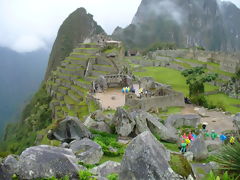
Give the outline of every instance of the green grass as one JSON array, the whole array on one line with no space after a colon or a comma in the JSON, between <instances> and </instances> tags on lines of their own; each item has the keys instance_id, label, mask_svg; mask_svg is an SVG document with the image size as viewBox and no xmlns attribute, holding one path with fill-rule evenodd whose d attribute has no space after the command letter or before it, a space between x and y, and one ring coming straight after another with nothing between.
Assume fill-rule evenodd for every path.
<instances>
[{"instance_id":1,"label":"green grass","mask_svg":"<svg viewBox=\"0 0 240 180\"><path fill-rule=\"evenodd\" d=\"M192 172L191 166L190 165L187 160L182 156L184 155L175 154L171 154L171 159L169 163L174 172L175 172L180 175L184 177L188 177Z\"/></svg>"},{"instance_id":2,"label":"green grass","mask_svg":"<svg viewBox=\"0 0 240 180\"><path fill-rule=\"evenodd\" d=\"M181 72L176 70L164 67L146 67L144 72L135 72L134 74L141 77L149 76L154 78L155 81L165 84L171 85L174 90L181 92L186 96L188 96L189 92L188 85L186 85L186 79L185 77L181 75ZM218 89L218 87L207 84L205 84L205 90L206 92L213 91Z\"/></svg>"},{"instance_id":3,"label":"green grass","mask_svg":"<svg viewBox=\"0 0 240 180\"><path fill-rule=\"evenodd\" d=\"M123 156L118 156L114 157L103 155L102 159L100 160L99 164L101 164L107 161L111 161L120 162L122 161Z\"/></svg>"},{"instance_id":4,"label":"green grass","mask_svg":"<svg viewBox=\"0 0 240 180\"><path fill-rule=\"evenodd\" d=\"M192 67L188 64L183 62L173 61L172 62L172 63L177 64L187 69L190 68Z\"/></svg>"},{"instance_id":5,"label":"green grass","mask_svg":"<svg viewBox=\"0 0 240 180\"><path fill-rule=\"evenodd\" d=\"M160 142L168 149L172 151L179 152L179 149L177 144L175 143L171 143L163 141Z\"/></svg>"},{"instance_id":6,"label":"green grass","mask_svg":"<svg viewBox=\"0 0 240 180\"><path fill-rule=\"evenodd\" d=\"M76 81L82 82L82 83L86 84L90 84L92 83L83 79L78 79Z\"/></svg>"},{"instance_id":7,"label":"green grass","mask_svg":"<svg viewBox=\"0 0 240 180\"><path fill-rule=\"evenodd\" d=\"M213 103L214 104L219 104L219 103L224 105L226 111L228 111L235 114L235 113L240 112L240 108L233 105L240 105L240 100L238 99L231 98L224 94L214 94L216 95L211 95L207 96L207 99L208 101Z\"/></svg>"}]
</instances>

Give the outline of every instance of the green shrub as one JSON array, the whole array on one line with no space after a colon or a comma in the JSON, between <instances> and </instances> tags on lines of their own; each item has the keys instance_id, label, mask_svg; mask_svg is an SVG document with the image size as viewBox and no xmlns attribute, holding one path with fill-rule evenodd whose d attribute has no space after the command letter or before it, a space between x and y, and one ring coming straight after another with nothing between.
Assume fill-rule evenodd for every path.
<instances>
[{"instance_id":1,"label":"green shrub","mask_svg":"<svg viewBox=\"0 0 240 180\"><path fill-rule=\"evenodd\" d=\"M194 104L208 108L208 104L206 99L204 95L202 94L197 96L192 96L191 98L191 102Z\"/></svg>"},{"instance_id":2,"label":"green shrub","mask_svg":"<svg viewBox=\"0 0 240 180\"><path fill-rule=\"evenodd\" d=\"M113 174L109 174L107 177L108 180L118 180L119 179L119 175L115 173L111 173Z\"/></svg>"},{"instance_id":3,"label":"green shrub","mask_svg":"<svg viewBox=\"0 0 240 180\"><path fill-rule=\"evenodd\" d=\"M96 178L91 177L93 176L92 173L91 173L88 171L80 171L79 174L79 180L96 180Z\"/></svg>"},{"instance_id":4,"label":"green shrub","mask_svg":"<svg viewBox=\"0 0 240 180\"><path fill-rule=\"evenodd\" d=\"M123 155L125 150L125 146L117 142L117 137L116 135L103 132L100 132L95 130L91 130L94 135L94 141L99 144L102 148L104 153L104 155L109 156L118 156ZM116 152L110 150L110 148L112 148L116 149Z\"/></svg>"},{"instance_id":5,"label":"green shrub","mask_svg":"<svg viewBox=\"0 0 240 180\"><path fill-rule=\"evenodd\" d=\"M230 176L227 171L221 176L220 174L219 176L214 174L213 171L209 171L211 172L204 178L207 180L235 180L235 178Z\"/></svg>"}]
</instances>

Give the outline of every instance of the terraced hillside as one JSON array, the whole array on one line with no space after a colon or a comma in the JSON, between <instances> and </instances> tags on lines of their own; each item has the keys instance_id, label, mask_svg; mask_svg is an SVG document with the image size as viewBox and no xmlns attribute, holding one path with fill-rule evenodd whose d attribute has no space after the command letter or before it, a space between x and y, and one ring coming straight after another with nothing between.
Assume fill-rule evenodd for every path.
<instances>
[{"instance_id":1,"label":"terraced hillside","mask_svg":"<svg viewBox=\"0 0 240 180\"><path fill-rule=\"evenodd\" d=\"M47 89L53 98L51 102L51 107L53 111L54 119L61 119L68 115L77 117L81 119L85 116L94 111L97 107L97 103L88 95L93 81L100 77L98 76L109 74L115 74L119 72L120 67L119 57L121 53L121 48L106 46L93 43L89 44L79 44L79 46L73 50L69 57L66 57L64 61L62 61L61 66L56 68L58 69L52 72L51 76L47 82Z\"/></svg>"}]
</instances>

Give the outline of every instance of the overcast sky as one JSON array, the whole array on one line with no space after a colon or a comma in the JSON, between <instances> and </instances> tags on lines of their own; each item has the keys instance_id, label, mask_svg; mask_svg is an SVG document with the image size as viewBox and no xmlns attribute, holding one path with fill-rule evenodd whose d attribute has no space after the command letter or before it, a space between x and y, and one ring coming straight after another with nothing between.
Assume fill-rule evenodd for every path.
<instances>
[{"instance_id":1,"label":"overcast sky","mask_svg":"<svg viewBox=\"0 0 240 180\"><path fill-rule=\"evenodd\" d=\"M117 25L118 26L124 27L131 23L132 18L136 12L141 0L0 0L0 46L7 47L19 52L30 52L42 48L46 48L46 44L52 43L56 36L59 27L66 17L72 12L79 7L85 7L89 13L93 14L95 19L104 29L110 35ZM230 0L233 2L240 7L240 0Z\"/></svg>"}]
</instances>

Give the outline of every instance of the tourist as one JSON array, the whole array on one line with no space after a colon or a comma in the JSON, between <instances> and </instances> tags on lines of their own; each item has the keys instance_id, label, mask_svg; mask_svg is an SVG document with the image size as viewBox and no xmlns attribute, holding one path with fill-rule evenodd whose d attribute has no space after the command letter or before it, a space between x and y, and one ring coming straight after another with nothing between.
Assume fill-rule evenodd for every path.
<instances>
[{"instance_id":1,"label":"tourist","mask_svg":"<svg viewBox=\"0 0 240 180\"><path fill-rule=\"evenodd\" d=\"M128 93L129 92L129 88L127 86L125 92Z\"/></svg>"},{"instance_id":2,"label":"tourist","mask_svg":"<svg viewBox=\"0 0 240 180\"><path fill-rule=\"evenodd\" d=\"M224 142L227 138L224 134L223 134L221 134L220 137L219 137L222 142L223 144Z\"/></svg>"},{"instance_id":3,"label":"tourist","mask_svg":"<svg viewBox=\"0 0 240 180\"><path fill-rule=\"evenodd\" d=\"M218 135L216 134L214 130L213 129L210 135L213 141L214 140L216 139Z\"/></svg>"},{"instance_id":4,"label":"tourist","mask_svg":"<svg viewBox=\"0 0 240 180\"><path fill-rule=\"evenodd\" d=\"M122 89L122 93L126 92L125 91L123 87Z\"/></svg>"},{"instance_id":5,"label":"tourist","mask_svg":"<svg viewBox=\"0 0 240 180\"><path fill-rule=\"evenodd\" d=\"M183 154L184 152L185 154L187 145L184 140L182 140L181 146L181 150L180 150Z\"/></svg>"},{"instance_id":6,"label":"tourist","mask_svg":"<svg viewBox=\"0 0 240 180\"><path fill-rule=\"evenodd\" d=\"M235 143L235 137L233 135L230 137L230 141L229 141L231 145L234 145Z\"/></svg>"},{"instance_id":7,"label":"tourist","mask_svg":"<svg viewBox=\"0 0 240 180\"><path fill-rule=\"evenodd\" d=\"M189 132L188 137L189 140L192 141L193 141L193 137L191 132Z\"/></svg>"},{"instance_id":8,"label":"tourist","mask_svg":"<svg viewBox=\"0 0 240 180\"><path fill-rule=\"evenodd\" d=\"M133 93L135 93L135 89L132 87L130 91Z\"/></svg>"},{"instance_id":9,"label":"tourist","mask_svg":"<svg viewBox=\"0 0 240 180\"><path fill-rule=\"evenodd\" d=\"M188 148L188 145L192 142L187 138L186 137L185 141L187 145Z\"/></svg>"},{"instance_id":10,"label":"tourist","mask_svg":"<svg viewBox=\"0 0 240 180\"><path fill-rule=\"evenodd\" d=\"M206 128L208 124L207 122L203 122L202 127L202 131L205 132L206 130Z\"/></svg>"},{"instance_id":11,"label":"tourist","mask_svg":"<svg viewBox=\"0 0 240 180\"><path fill-rule=\"evenodd\" d=\"M187 139L186 133L185 132L182 136L183 139Z\"/></svg>"}]
</instances>

